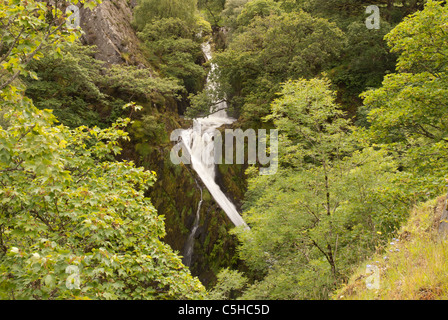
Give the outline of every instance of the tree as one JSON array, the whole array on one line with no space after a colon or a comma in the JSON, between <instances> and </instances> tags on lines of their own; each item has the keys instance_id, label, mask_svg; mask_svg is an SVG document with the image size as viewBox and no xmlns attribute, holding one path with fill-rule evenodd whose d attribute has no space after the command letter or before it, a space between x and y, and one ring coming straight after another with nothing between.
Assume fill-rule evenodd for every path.
<instances>
[{"instance_id":1,"label":"tree","mask_svg":"<svg viewBox=\"0 0 448 320\"><path fill-rule=\"evenodd\" d=\"M280 87L281 82L302 77L313 77L326 69L331 59L338 55L345 40L341 31L333 24L324 19L315 18L304 12L272 14L263 17L255 15L251 23L232 39L227 50L216 55L215 60L219 67L219 81L237 115L247 121L258 121L262 117L268 114L270 103L274 98ZM247 8L258 8L254 5L259 3L264 5L264 1L259 1ZM246 16L243 10L239 17Z\"/></svg>"},{"instance_id":2,"label":"tree","mask_svg":"<svg viewBox=\"0 0 448 320\"><path fill-rule=\"evenodd\" d=\"M26 75L25 66L33 59L37 60L43 57L42 50L50 46L55 48L54 54L60 54L60 49L64 42L68 41L73 42L74 38L79 34L79 30L70 30L66 25L65 20L67 16L62 12L63 6L61 3L57 3L54 9L50 3L43 1L39 2L35 1L6 0L0 4L0 33L1 37L0 42L0 61L2 68L2 72L0 75L0 90L4 89L10 85L17 79L19 75ZM94 6L97 0L91 0L89 1L81 1L88 7ZM31 72L29 75L36 78L35 74ZM80 1L76 0L75 4Z\"/></svg>"},{"instance_id":3,"label":"tree","mask_svg":"<svg viewBox=\"0 0 448 320\"><path fill-rule=\"evenodd\" d=\"M335 93L330 90L330 82L325 79L301 80L285 82L278 98L272 104L272 113L264 119L272 122L284 134L280 136L279 157L280 169L275 176L250 176L244 207L244 218L251 227L250 231L236 230L241 243L240 256L249 268L249 274L253 282L243 294L242 298L255 299L327 299L335 286L349 276L352 266L366 258L382 240L381 233L388 234L397 228L404 218L405 207L402 203L383 196L386 189L391 188L397 167L386 152L357 145L351 133L352 127L335 101Z\"/></svg>"},{"instance_id":4,"label":"tree","mask_svg":"<svg viewBox=\"0 0 448 320\"><path fill-rule=\"evenodd\" d=\"M55 56L51 54L51 50L44 50L45 56L38 60L31 60L26 69L37 77L24 76L20 77L25 82L26 88L26 96L32 99L35 106L41 109L53 109L56 117L66 125L73 128L83 125L93 126L100 124L100 118L98 112L92 106L98 107L105 104L105 95L98 86L99 81L102 77L101 72L103 68L103 63L93 58L92 55L94 49L90 47L84 47L76 43L70 46L65 46L61 48L61 56Z\"/></svg>"},{"instance_id":5,"label":"tree","mask_svg":"<svg viewBox=\"0 0 448 320\"><path fill-rule=\"evenodd\" d=\"M256 17L262 18L267 17L273 14L277 15L281 13L280 4L272 0L254 0L248 2L245 4L237 18L237 27L248 26L254 19Z\"/></svg>"},{"instance_id":6,"label":"tree","mask_svg":"<svg viewBox=\"0 0 448 320\"><path fill-rule=\"evenodd\" d=\"M363 16L366 7L373 4L372 2L361 0L331 0L323 2L319 0L305 0L299 6L308 12L334 20L339 20L338 26L340 22L347 25L352 23L354 18L361 16ZM423 8L424 0L411 0L407 1L395 0L377 0L374 4L380 7L382 19L390 23L398 23L403 17Z\"/></svg>"},{"instance_id":7,"label":"tree","mask_svg":"<svg viewBox=\"0 0 448 320\"><path fill-rule=\"evenodd\" d=\"M382 21L380 30L371 30L367 29L363 20L353 22L346 27L345 33L348 41L341 54L341 58L335 63L335 67L328 72L331 79L338 87L338 92L344 106L344 110L350 111L350 115L357 115L358 123L364 123L365 119L360 108L362 101L359 97L361 93L369 88L376 88L380 87L385 75L393 71L396 63L396 55L389 51L384 37L392 28L388 22Z\"/></svg>"},{"instance_id":8,"label":"tree","mask_svg":"<svg viewBox=\"0 0 448 320\"><path fill-rule=\"evenodd\" d=\"M222 24L221 17L220 15L225 6L227 1L225 0L199 0L198 3L198 8L203 11L202 12L206 19L212 23L213 27L220 27Z\"/></svg>"},{"instance_id":9,"label":"tree","mask_svg":"<svg viewBox=\"0 0 448 320\"><path fill-rule=\"evenodd\" d=\"M227 28L231 30L236 28L237 27L236 20L239 15L243 9L245 4L249 1L247 0L227 0L225 3L224 9L222 10L221 15L223 18L223 22Z\"/></svg>"},{"instance_id":10,"label":"tree","mask_svg":"<svg viewBox=\"0 0 448 320\"><path fill-rule=\"evenodd\" d=\"M448 135L446 118L447 114L448 91L447 74L448 52L445 45L447 39L448 8L439 1L428 1L424 10L415 13L405 19L385 37L393 52L398 54L397 72L386 76L380 88L363 93L364 103L368 112L369 129L368 134L375 143L379 143L397 156L408 176L404 179L403 184L410 186L415 185L415 196L429 195L433 196L441 192L444 177L448 168L446 163Z\"/></svg>"},{"instance_id":11,"label":"tree","mask_svg":"<svg viewBox=\"0 0 448 320\"><path fill-rule=\"evenodd\" d=\"M138 0L138 4L134 10L134 18L135 24L140 31L143 30L146 25L160 19L167 18L177 18L181 19L187 23L193 23L195 19L195 15L197 7L197 0Z\"/></svg>"},{"instance_id":12,"label":"tree","mask_svg":"<svg viewBox=\"0 0 448 320\"><path fill-rule=\"evenodd\" d=\"M1 39L8 50L2 55L0 112L2 116L0 135L0 299L147 299L202 298L205 291L198 279L192 277L188 269L182 264L179 256L160 240L165 235L163 217L159 216L144 192L155 180L155 173L134 166L132 162L114 160L114 156L120 152L119 141L128 137L124 130L130 123L130 119L119 119L108 129L80 127L72 130L62 125L55 125L56 119L48 109L38 110L30 99L24 96L24 88L18 81L18 74L26 74L26 66L33 59L42 57L42 47L58 52L59 44L73 42L79 34L76 30L64 28L65 21L56 26L54 21L46 21L51 17L63 17L60 8L48 9L44 3L31 0L23 1L11 0L0 4L1 22L13 36Z\"/></svg>"},{"instance_id":13,"label":"tree","mask_svg":"<svg viewBox=\"0 0 448 320\"><path fill-rule=\"evenodd\" d=\"M210 32L209 25L204 28L199 24L189 24L181 19L169 17L171 18L163 18L147 25L142 32L138 33L139 38L144 42L144 46L148 54L148 59L160 72L163 77L178 79L184 87L187 92L196 92L202 87L203 81L206 75L204 68L200 65L203 58L203 54L201 48L201 42L203 38L197 36L200 32L205 36Z\"/></svg>"},{"instance_id":14,"label":"tree","mask_svg":"<svg viewBox=\"0 0 448 320\"><path fill-rule=\"evenodd\" d=\"M362 100L358 98L362 92L371 88L379 88L386 74L393 72L396 62L396 54L389 52L384 36L407 15L421 9L424 1L415 0L409 1L380 0L373 3L368 1L352 0L323 1L317 0L308 0L304 1L295 1L296 5L295 11L299 7L314 16L326 18L335 23L344 32L348 42L343 48L339 58L335 61L331 70L328 75L332 82L338 86L338 93L345 110L349 112L351 116L357 116L359 124L365 124L365 114L362 108ZM366 29L366 20L368 16L365 9L371 5L377 5L379 10L380 29Z\"/></svg>"},{"instance_id":15,"label":"tree","mask_svg":"<svg viewBox=\"0 0 448 320\"><path fill-rule=\"evenodd\" d=\"M247 284L247 278L240 272L226 268L220 271L217 277L217 284L209 292L208 299L217 300L221 300L225 299L228 300L235 299Z\"/></svg>"}]
</instances>

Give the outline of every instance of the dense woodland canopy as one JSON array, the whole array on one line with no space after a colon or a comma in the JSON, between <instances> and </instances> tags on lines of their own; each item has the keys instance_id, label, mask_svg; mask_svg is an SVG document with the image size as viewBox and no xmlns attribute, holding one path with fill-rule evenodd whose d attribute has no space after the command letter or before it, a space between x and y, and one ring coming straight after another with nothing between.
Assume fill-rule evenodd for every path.
<instances>
[{"instance_id":1,"label":"dense woodland canopy","mask_svg":"<svg viewBox=\"0 0 448 320\"><path fill-rule=\"evenodd\" d=\"M93 57L96 48L80 44L81 31L65 25L65 5L61 2L5 0L0 3L0 299L325 299L350 277L353 269L385 244L406 220L413 205L443 194L448 168L448 46L448 9L444 1L394 0L361 1L355 0L137 0L132 22L147 64L145 68L125 64L109 66ZM157 212L146 192L160 178L156 169L137 166L140 160L127 150L131 144L141 157L169 146L165 112L174 103L179 114L193 117L206 114L217 100L225 100L239 127L246 129L275 128L279 130L279 172L270 176L259 176L257 165L248 166L244 176L243 217L252 229L234 229L231 233L238 241L236 259L240 262L222 269L214 283L207 290L182 262L179 254L164 242L166 223L163 212ZM204 86L210 62L204 60L200 44L211 40L214 45L213 61L219 68L213 79L218 84L213 90ZM366 28L366 6L374 4L380 8L381 22L379 30ZM85 7L95 7L97 0L78 1Z\"/></svg>"}]
</instances>

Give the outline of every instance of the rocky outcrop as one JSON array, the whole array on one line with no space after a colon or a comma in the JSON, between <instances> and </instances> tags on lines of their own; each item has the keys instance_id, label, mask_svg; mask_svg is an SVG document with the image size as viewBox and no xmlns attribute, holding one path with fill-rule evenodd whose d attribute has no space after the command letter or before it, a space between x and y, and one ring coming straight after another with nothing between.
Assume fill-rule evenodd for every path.
<instances>
[{"instance_id":1,"label":"rocky outcrop","mask_svg":"<svg viewBox=\"0 0 448 320\"><path fill-rule=\"evenodd\" d=\"M442 199L439 199L439 203L438 204L439 208L443 208L441 211L440 218L438 221L439 223L437 229L438 233L442 236L446 237L448 234L448 198L446 197Z\"/></svg>"},{"instance_id":2,"label":"rocky outcrop","mask_svg":"<svg viewBox=\"0 0 448 320\"><path fill-rule=\"evenodd\" d=\"M127 0L106 0L92 10L85 8L80 8L80 24L84 33L81 39L84 44L97 46L98 51L95 57L96 59L104 61L109 64L116 64L125 63L131 65L138 65L142 67L147 65L139 48L139 41L134 30L131 25L132 17L132 9L136 4L136 0L129 1Z\"/></svg>"}]
</instances>

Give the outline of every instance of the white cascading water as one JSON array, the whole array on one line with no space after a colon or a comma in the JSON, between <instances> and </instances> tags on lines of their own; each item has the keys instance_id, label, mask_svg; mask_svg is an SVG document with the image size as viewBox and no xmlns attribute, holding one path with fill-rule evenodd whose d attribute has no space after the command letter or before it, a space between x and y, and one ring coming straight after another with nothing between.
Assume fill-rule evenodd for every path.
<instances>
[{"instance_id":1,"label":"white cascading water","mask_svg":"<svg viewBox=\"0 0 448 320\"><path fill-rule=\"evenodd\" d=\"M234 225L238 227L243 226L248 227L236 209L235 205L227 197L215 181L214 143L213 138L215 130L225 124L231 124L236 120L229 117L226 112L227 105L226 102L222 102L217 105L217 111L207 117L194 119L194 127L183 131L181 136L186 148L190 154L192 167L197 173L215 200L227 215ZM211 59L211 47L209 43L203 44L203 51L208 61ZM211 73L215 70L216 66L212 63L211 68ZM208 81L207 85L213 87L215 84ZM193 231L198 228L193 226Z\"/></svg>"},{"instance_id":2,"label":"white cascading water","mask_svg":"<svg viewBox=\"0 0 448 320\"><path fill-rule=\"evenodd\" d=\"M195 181L201 194L201 198L198 204L198 208L197 208L195 220L194 222L193 227L187 240L184 247L183 263L187 266L191 266L191 262L193 253L194 243L194 238L197 230L199 226L200 214L200 212L203 200L203 191L201 187L195 178Z\"/></svg>"}]
</instances>

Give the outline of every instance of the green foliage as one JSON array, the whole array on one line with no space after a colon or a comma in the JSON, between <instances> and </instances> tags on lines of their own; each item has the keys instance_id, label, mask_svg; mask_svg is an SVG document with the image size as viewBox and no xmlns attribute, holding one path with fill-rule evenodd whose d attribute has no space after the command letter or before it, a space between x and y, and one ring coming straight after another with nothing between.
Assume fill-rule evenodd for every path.
<instances>
[{"instance_id":1,"label":"green foliage","mask_svg":"<svg viewBox=\"0 0 448 320\"><path fill-rule=\"evenodd\" d=\"M66 46L62 48L60 57L56 57L48 53L40 60L31 61L27 68L29 70L37 76L36 80L30 77L23 78L26 85L26 95L31 98L36 106L41 109L52 109L57 118L61 120L66 125L73 128L83 125L91 126L100 124L100 118L98 112L94 108L105 104L105 96L100 90L98 83L103 75L99 74L103 67L103 63L93 58L94 48L90 47L85 47L78 44L71 46Z\"/></svg>"},{"instance_id":2,"label":"green foliage","mask_svg":"<svg viewBox=\"0 0 448 320\"><path fill-rule=\"evenodd\" d=\"M304 80L290 81L282 85L281 96L274 101L271 107L272 113L264 119L272 122L283 133L282 144L280 159L283 163L290 163L293 167L320 166L326 167L330 162L341 158L353 150L354 144L347 133L351 126L349 120L343 118L344 114L335 102L335 94L329 89L330 85L329 80L315 78L308 81Z\"/></svg>"},{"instance_id":3,"label":"green foliage","mask_svg":"<svg viewBox=\"0 0 448 320\"><path fill-rule=\"evenodd\" d=\"M127 136L122 130L130 120L121 120L109 129L80 127L74 130L52 125L55 119L48 110L40 111L32 107L31 100L14 100L18 107L13 109L10 116L10 126L7 131L1 130L2 149L0 166L2 203L0 207L1 233L0 296L5 299L65 299L86 297L92 299L145 299L200 298L202 287L197 279L193 279L176 254L158 239L165 235L163 222L148 199L144 197L144 192L155 180L154 174L141 168L135 168L132 162L121 162L107 161L109 154L119 152L118 139ZM68 266L76 266L80 277L79 287L73 289L66 285L71 276L67 272Z\"/></svg>"},{"instance_id":4,"label":"green foliage","mask_svg":"<svg viewBox=\"0 0 448 320\"><path fill-rule=\"evenodd\" d=\"M167 140L168 136L167 131L163 123L156 116L152 115L143 115L141 120L134 121L131 128L130 132L137 141L141 141L141 144L145 145L154 144L161 144Z\"/></svg>"},{"instance_id":5,"label":"green foliage","mask_svg":"<svg viewBox=\"0 0 448 320\"><path fill-rule=\"evenodd\" d=\"M220 68L220 83L225 84L220 88L225 91L233 106L244 120L256 121L268 113L270 103L279 89L280 83L290 79L315 76L327 68L331 58L338 55L345 41L342 32L333 24L323 19L313 17L302 11L293 13L272 14L266 17L256 16L247 27L233 37L227 50L217 55L215 60ZM264 4L263 0L254 4Z\"/></svg>"},{"instance_id":6,"label":"green foliage","mask_svg":"<svg viewBox=\"0 0 448 320\"><path fill-rule=\"evenodd\" d=\"M76 37L79 36L79 30L75 30L68 28L65 24L65 15L62 11L61 4L57 2L52 11L48 11L46 1L35 1L7 0L0 4L0 42L0 60L2 71L0 74L0 90L5 88L14 82L19 75L29 75L34 78L37 76L34 73L26 70L25 67L32 59L39 60L44 56L42 50L51 46L55 49L52 53L61 56L61 47L66 42L73 42ZM73 4L82 3L87 7L94 6L100 0L74 0Z\"/></svg>"},{"instance_id":7,"label":"green foliage","mask_svg":"<svg viewBox=\"0 0 448 320\"><path fill-rule=\"evenodd\" d=\"M134 20L138 30L143 30L147 24L151 24L158 20L168 18L177 18L182 20L189 24L193 23L195 19L197 0L138 0L138 4L134 10Z\"/></svg>"},{"instance_id":8,"label":"green foliage","mask_svg":"<svg viewBox=\"0 0 448 320\"><path fill-rule=\"evenodd\" d=\"M365 1L350 0L336 1L305 0L301 1L287 0L276 1L268 0L233 0L227 1L221 14L223 23L229 31L226 35L228 48L216 60L220 65L221 75L219 79L221 96L227 96L233 108L242 121L250 121L257 123L262 116L267 114L269 103L273 100L281 82L292 79L317 76L321 71L327 71L329 77L338 88L338 93L345 110L349 111L351 116L358 115L358 124L366 125L365 110L356 110L363 104L358 95L367 89L379 87L385 75L391 72L395 65L395 54L389 52L383 38L404 16L422 8L423 1L394 1L386 0L377 2L381 13L381 28L377 30L370 30L365 27L366 7L372 3ZM282 17L286 14L303 19L303 10L317 22L305 24L305 34L301 35L302 26L298 26L294 21L284 20L284 26L279 27L273 17ZM197 98L193 103L193 109L206 111L200 104L206 100ZM318 24L319 18L328 19L335 24L331 27ZM300 31L296 34L290 34L289 28ZM308 33L314 32L317 38L307 37ZM198 114L195 110L187 113ZM310 44L307 40L316 41ZM334 30L333 35L328 29Z\"/></svg>"},{"instance_id":9,"label":"green foliage","mask_svg":"<svg viewBox=\"0 0 448 320\"><path fill-rule=\"evenodd\" d=\"M381 0L374 3L368 1L350 0L336 0L324 1L316 0L290 1L286 0L277 2L284 11L289 12L306 11L314 17L321 17L333 22L343 31L348 42L343 47L339 57L331 61L332 68L328 72L328 76L338 88L338 94L345 110L349 111L351 116L357 115L359 124L365 124L365 111L357 112L362 103L359 94L370 88L376 88L380 86L384 76L394 70L396 56L388 51L386 42L383 38L404 16L422 8L423 1L405 1ZM379 30L370 30L366 28L365 21L367 17L366 10L367 5L379 5L381 26Z\"/></svg>"},{"instance_id":10,"label":"green foliage","mask_svg":"<svg viewBox=\"0 0 448 320\"><path fill-rule=\"evenodd\" d=\"M393 51L399 54L397 68L397 73L388 75L384 80L381 88L364 92L363 97L366 108L369 112L368 117L369 124L368 135L374 142L379 143L395 154L411 179L416 188L414 192L420 195L428 193L433 196L440 193L448 163L446 163L448 134L446 120L448 95L447 76L447 52L445 44L447 40L448 9L439 2L429 0L424 10L416 13L407 18L389 33L386 38Z\"/></svg>"},{"instance_id":11,"label":"green foliage","mask_svg":"<svg viewBox=\"0 0 448 320\"><path fill-rule=\"evenodd\" d=\"M211 25L201 17L197 15L196 0L181 1L177 0L162 1L160 0L140 0L138 5L134 10L134 14L135 22L139 31L138 36L144 44L144 48L146 52L147 59L155 69L159 70L162 77L177 79L188 93L195 93L201 89L206 74L201 65L203 58L201 47L204 37L208 36L211 32Z\"/></svg>"},{"instance_id":12,"label":"green foliage","mask_svg":"<svg viewBox=\"0 0 448 320\"><path fill-rule=\"evenodd\" d=\"M237 27L237 23L236 21L248 0L227 0L225 3L224 9L222 10L221 15L224 22L223 23L231 30L236 28Z\"/></svg>"},{"instance_id":13,"label":"green foliage","mask_svg":"<svg viewBox=\"0 0 448 320\"><path fill-rule=\"evenodd\" d=\"M357 145L350 131L351 125L335 102L335 94L330 89L330 83L325 79L312 79L286 82L283 86L279 98L272 103L272 114L267 117L283 134L280 138L280 169L275 176L255 176L249 179L249 186L244 205L244 218L251 227L251 231L237 230L237 234L241 242L240 255L250 270L249 274L254 282L241 296L245 299L326 299L338 283L347 278L353 266L371 253L382 240L381 234L388 234L394 231L405 218L406 205L394 198L384 196L385 191L392 188L396 173L396 164L386 152L369 148L356 150Z\"/></svg>"},{"instance_id":14,"label":"green foliage","mask_svg":"<svg viewBox=\"0 0 448 320\"><path fill-rule=\"evenodd\" d=\"M216 101L221 101L218 99L216 99L215 95L216 91L209 89L211 88L207 88L197 94L190 94L189 98L190 102L190 105L185 114L189 118L196 118L208 114L212 108L217 106Z\"/></svg>"},{"instance_id":15,"label":"green foliage","mask_svg":"<svg viewBox=\"0 0 448 320\"><path fill-rule=\"evenodd\" d=\"M359 99L359 95L368 88L379 88L383 79L385 74L392 72L395 68L396 58L395 54L391 54L388 49L386 41L382 38L392 29L388 22L383 21L379 30L370 30L366 28L364 21L355 21L348 25L345 32L348 42L341 55L341 61L329 72L329 76L334 84L340 88L340 94L345 110L349 110L353 114L357 114L353 107L358 108L361 104L361 99ZM362 124L365 119L358 112L358 122Z\"/></svg>"},{"instance_id":16,"label":"green foliage","mask_svg":"<svg viewBox=\"0 0 448 320\"><path fill-rule=\"evenodd\" d=\"M145 194L156 181L155 173L136 167L132 161L115 162L122 141L128 139L125 129L133 136L138 155L146 161L168 142L167 132L177 121L153 110L177 99L191 100L188 116L204 114L218 101L228 100L234 115L246 126L265 127L264 121L280 130L279 172L272 176L250 175L244 206L244 217L252 229L234 231L240 241L239 254L247 269L244 273L223 268L209 298L216 299L324 299L351 274L353 267L377 249L401 225L411 204L440 193L448 166L446 107L448 101L447 64L448 8L440 1L427 1L426 6L394 27L404 16L424 7L422 1L378 0L381 11L381 30L368 30L364 24L367 1L269 0L199 0L202 17L197 15L196 0L140 0L135 10L135 25L153 71L130 66L105 67L93 58L93 48L72 45L81 32L66 27L61 2L8 0L0 2L0 299L204 299L204 288L182 263L178 255L160 240L165 236L164 217L159 215ZM200 46L211 35L212 27L229 27L225 50L214 55L219 68L211 77L219 86L202 90L207 69ZM236 262L226 242L217 239L228 231L216 216L211 221L219 234L206 237L207 261L215 271L222 268L221 261ZM365 103L358 113L360 128L355 128L344 109L355 115L359 92ZM122 119L124 102L133 107L129 115L139 120ZM182 168L173 168L167 159L159 158L175 178ZM183 201L175 221L192 210ZM143 102L144 112L135 116L136 107L132 100ZM338 98L331 88L333 83L341 89ZM111 123L113 127L100 129L95 125ZM96 1L81 1L90 8ZM228 175L234 168L219 168ZM389 74L396 62L396 73ZM168 186L174 191L175 179ZM257 173L253 166L246 172ZM58 117L64 125L55 125Z\"/></svg>"},{"instance_id":17,"label":"green foliage","mask_svg":"<svg viewBox=\"0 0 448 320\"><path fill-rule=\"evenodd\" d=\"M4 117L4 115L9 111L5 108L0 110L0 128L2 128L6 130L8 126L8 122Z\"/></svg>"},{"instance_id":18,"label":"green foliage","mask_svg":"<svg viewBox=\"0 0 448 320\"><path fill-rule=\"evenodd\" d=\"M206 74L200 63L203 58L201 47L202 37L196 37L198 33L210 32L210 26L204 28L204 24L190 24L179 18L163 18L146 25L142 32L138 33L139 38L143 41L148 54L148 59L155 67L160 69L161 76L179 79L188 92L197 92L201 87Z\"/></svg>"},{"instance_id":19,"label":"green foliage","mask_svg":"<svg viewBox=\"0 0 448 320\"><path fill-rule=\"evenodd\" d=\"M280 7L279 3L272 0L254 0L248 2L242 9L236 20L238 27L244 26L248 26L252 22L255 17L259 17L261 18L270 16L272 13L277 15L281 13Z\"/></svg>"},{"instance_id":20,"label":"green foliage","mask_svg":"<svg viewBox=\"0 0 448 320\"><path fill-rule=\"evenodd\" d=\"M165 234L163 217L159 216L144 192L155 180L155 173L136 168L131 161L116 162L113 157L120 153L119 140L128 138L124 130L130 123L129 119L119 119L108 129L81 127L72 130L63 125L55 126L56 118L49 109L38 110L29 98L25 97L23 88L13 85L19 74L28 74L25 68L32 58L41 58L43 45L58 51L59 43L74 42L77 35L74 30L59 31L64 28L51 28L52 22L46 22L52 15L57 22L62 13L57 7L50 13L44 3L33 1L11 1L0 3L2 22L10 21L10 32L22 29L15 41L8 41L9 51L3 55L0 110L6 123L0 129L0 299L195 299L204 297L204 288L182 263L178 255L160 240ZM28 19L25 13L35 12ZM22 47L22 40L31 47ZM22 53L25 60L18 61Z\"/></svg>"},{"instance_id":21,"label":"green foliage","mask_svg":"<svg viewBox=\"0 0 448 320\"><path fill-rule=\"evenodd\" d=\"M23 77L26 86L26 95L31 98L36 106L41 109L50 108L63 124L73 128L83 125L104 127L111 124L119 117L123 115L122 105L133 100L144 103L157 104L164 104L167 99L173 98L177 99L184 89L176 79L160 78L148 69L121 65L105 66L105 63L94 59L95 48L80 45L76 43L70 46L66 46L61 49L62 57L55 57L50 54L39 60L30 62L27 69L36 74L38 79Z\"/></svg>"},{"instance_id":22,"label":"green foliage","mask_svg":"<svg viewBox=\"0 0 448 320\"><path fill-rule=\"evenodd\" d=\"M447 48L442 45L446 42L447 34L446 36L448 14L448 10L442 1L436 1L430 0L425 6L425 10L416 13L404 19L404 21L385 37L391 47L392 51L400 53L397 66L398 71L403 71L440 73L446 70L446 59Z\"/></svg>"},{"instance_id":23,"label":"green foliage","mask_svg":"<svg viewBox=\"0 0 448 320\"><path fill-rule=\"evenodd\" d=\"M409 1L395 0L379 0L374 3L370 1L358 0L331 0L323 2L319 0L305 0L298 6L309 12L334 20L339 20L339 23L343 23L350 24L353 20L360 16L363 16L366 7L370 5L376 5L380 7L382 19L391 23L397 23L405 16L417 10L421 10L426 0L413 0Z\"/></svg>"},{"instance_id":24,"label":"green foliage","mask_svg":"<svg viewBox=\"0 0 448 320\"><path fill-rule=\"evenodd\" d=\"M242 289L246 286L247 282L247 278L241 273L237 271L226 268L221 270L217 276L217 284L213 288L208 294L207 298L213 300L227 300L234 299Z\"/></svg>"},{"instance_id":25,"label":"green foliage","mask_svg":"<svg viewBox=\"0 0 448 320\"><path fill-rule=\"evenodd\" d=\"M224 0L198 0L198 9L201 10L201 15L205 16L206 20L210 22L213 26L217 27L222 25L222 19L220 15L225 6L228 1Z\"/></svg>"},{"instance_id":26,"label":"green foliage","mask_svg":"<svg viewBox=\"0 0 448 320\"><path fill-rule=\"evenodd\" d=\"M113 65L105 72L107 72L100 82L103 87L112 90L112 93L116 94L127 100L145 101L160 103L165 98L178 98L180 93L185 89L180 85L176 79L156 77L149 69L130 66Z\"/></svg>"},{"instance_id":27,"label":"green foliage","mask_svg":"<svg viewBox=\"0 0 448 320\"><path fill-rule=\"evenodd\" d=\"M382 78L393 62L380 39L390 28L387 22L382 24L385 29L379 32L364 29L360 23L352 19L343 29L352 36L339 66L329 71L329 77L349 86L348 94L369 86L377 87L382 80L382 87L364 92L364 112L368 112L366 128L355 128L335 102L336 96L330 89L330 82L324 79L287 81L282 85L279 96L271 105L271 113L263 119L270 121L281 131L279 150L280 170L273 176L251 175L244 205L244 218L251 227L251 231L235 230L240 242L240 257L248 267L249 284L240 297L246 299L324 299L329 297L338 284L347 279L354 267L374 252L390 235L394 234L407 217L407 213L413 204L440 193L447 168L446 119L446 34L448 11L442 2L428 1L424 9L408 17L384 37L397 58L397 73ZM348 6L344 13L355 17L360 2L344 1L338 5ZM228 54L239 37L251 29L251 24L231 39ZM403 6L400 10L419 7L418 0ZM248 88L248 82L239 83L240 93ZM385 60L381 65L368 59L380 57ZM251 77L255 74L257 64L253 64ZM250 95L255 95L255 90L249 88ZM354 74L364 70L365 76ZM388 14L394 11L388 6ZM270 16L259 19L267 21ZM244 62L250 61L246 55Z\"/></svg>"}]
</instances>

